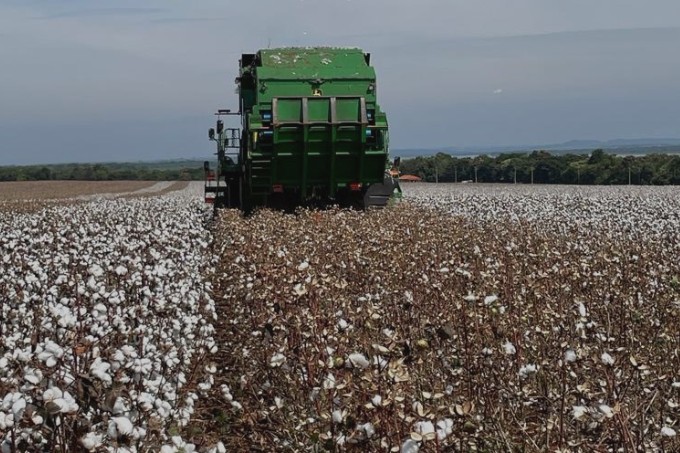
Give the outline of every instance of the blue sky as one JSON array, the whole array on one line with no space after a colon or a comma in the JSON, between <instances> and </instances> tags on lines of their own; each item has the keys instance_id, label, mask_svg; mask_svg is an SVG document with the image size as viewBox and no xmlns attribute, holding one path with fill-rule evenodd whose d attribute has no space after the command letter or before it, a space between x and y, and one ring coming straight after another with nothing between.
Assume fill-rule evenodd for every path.
<instances>
[{"instance_id":1,"label":"blue sky","mask_svg":"<svg viewBox=\"0 0 680 453\"><path fill-rule=\"evenodd\" d=\"M652 137L680 137L680 60L676 58L680 32L680 3L675 0L512 0L252 0L248 2L216 1L0 0L0 164L118 161L207 156L213 149L205 138L216 108L237 106L233 83L240 54L268 46L309 45L358 46L372 53L379 80L377 93L389 119L392 148L540 144L571 140Z\"/></svg>"}]
</instances>

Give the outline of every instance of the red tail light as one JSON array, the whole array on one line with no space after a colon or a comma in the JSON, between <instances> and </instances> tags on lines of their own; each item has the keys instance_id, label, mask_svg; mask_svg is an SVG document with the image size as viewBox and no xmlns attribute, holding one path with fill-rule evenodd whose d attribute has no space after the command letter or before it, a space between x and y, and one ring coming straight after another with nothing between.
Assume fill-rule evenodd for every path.
<instances>
[{"instance_id":1,"label":"red tail light","mask_svg":"<svg viewBox=\"0 0 680 453\"><path fill-rule=\"evenodd\" d=\"M279 184L276 184L272 186L272 189L274 193L282 193L283 191L283 185Z\"/></svg>"},{"instance_id":2,"label":"red tail light","mask_svg":"<svg viewBox=\"0 0 680 453\"><path fill-rule=\"evenodd\" d=\"M212 204L214 203L214 197L205 197L205 203Z\"/></svg>"},{"instance_id":3,"label":"red tail light","mask_svg":"<svg viewBox=\"0 0 680 453\"><path fill-rule=\"evenodd\" d=\"M362 187L362 184L358 182L354 182L349 184L349 189L352 191L360 191Z\"/></svg>"}]
</instances>

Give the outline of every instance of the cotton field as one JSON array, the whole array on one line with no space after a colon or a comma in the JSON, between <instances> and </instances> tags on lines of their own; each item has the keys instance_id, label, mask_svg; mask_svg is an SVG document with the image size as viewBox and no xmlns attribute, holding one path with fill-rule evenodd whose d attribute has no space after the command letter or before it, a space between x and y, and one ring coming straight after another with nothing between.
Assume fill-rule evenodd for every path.
<instances>
[{"instance_id":1,"label":"cotton field","mask_svg":"<svg viewBox=\"0 0 680 453\"><path fill-rule=\"evenodd\" d=\"M8 209L0 212L0 394L0 448L1 452L28 451L173 451L189 451L191 446L182 439L178 432L190 422L196 402L213 383L211 355L218 349L213 324L216 318L210 283L212 263L208 249L212 237L204 227L207 213L194 187L180 192L171 192L163 196L123 199L99 198L92 202L63 203L24 214Z\"/></svg>"},{"instance_id":2,"label":"cotton field","mask_svg":"<svg viewBox=\"0 0 680 453\"><path fill-rule=\"evenodd\" d=\"M167 452L284 451L507 452L679 451L680 399L680 188L588 187L417 184L405 186L404 202L387 209L367 212L299 210L295 215L264 210L245 218L235 211L221 211L214 221L201 201L201 186L133 197L67 201L34 209L0 209L0 339L0 451L160 451Z\"/></svg>"},{"instance_id":3,"label":"cotton field","mask_svg":"<svg viewBox=\"0 0 680 453\"><path fill-rule=\"evenodd\" d=\"M405 202L391 209L365 213L341 211L300 211L296 216L264 211L245 219L232 212L223 212L215 227L215 251L220 257L214 283L221 341L210 415L202 418L202 435L215 432L229 450L293 451L330 450L423 452L452 451L677 451L680 396L680 240L680 191L676 188L545 187L423 184L405 186Z\"/></svg>"},{"instance_id":4,"label":"cotton field","mask_svg":"<svg viewBox=\"0 0 680 453\"><path fill-rule=\"evenodd\" d=\"M674 186L577 186L465 184L432 184L410 183L405 188L408 199L425 206L432 206L455 216L462 216L476 221L503 222L510 221L523 222L551 233L581 233L585 235L602 234L612 237L638 238L642 240L662 237L677 238L677 225L680 221L679 201L680 189Z\"/></svg>"}]
</instances>

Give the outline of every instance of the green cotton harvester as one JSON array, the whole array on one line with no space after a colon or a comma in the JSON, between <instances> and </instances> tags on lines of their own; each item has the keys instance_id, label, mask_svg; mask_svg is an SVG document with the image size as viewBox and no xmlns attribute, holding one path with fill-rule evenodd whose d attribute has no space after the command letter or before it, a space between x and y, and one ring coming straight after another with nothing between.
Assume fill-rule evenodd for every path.
<instances>
[{"instance_id":1,"label":"green cotton harvester","mask_svg":"<svg viewBox=\"0 0 680 453\"><path fill-rule=\"evenodd\" d=\"M386 116L377 103L376 94L377 88L375 71L370 64L370 56L359 49L318 47L314 48L285 48L261 50L254 54L242 54L238 79L239 111L219 110L216 128L209 129L209 139L217 143L217 169L211 169L209 161L205 163L205 181L206 201L214 203L216 207L236 208L248 212L258 207L291 209L298 206L335 204L360 208L383 206L401 194L397 177L398 158L391 164L388 153L388 125ZM240 116L241 127L226 127L222 117Z\"/></svg>"}]
</instances>

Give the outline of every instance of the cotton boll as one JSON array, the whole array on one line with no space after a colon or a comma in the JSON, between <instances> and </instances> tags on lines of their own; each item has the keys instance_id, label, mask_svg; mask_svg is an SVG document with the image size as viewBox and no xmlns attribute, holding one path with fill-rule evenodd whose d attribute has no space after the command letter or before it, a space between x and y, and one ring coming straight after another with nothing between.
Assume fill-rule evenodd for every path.
<instances>
[{"instance_id":1,"label":"cotton boll","mask_svg":"<svg viewBox=\"0 0 680 453\"><path fill-rule=\"evenodd\" d=\"M614 414L614 412L611 407L605 404L602 404L598 406L599 411L606 417L609 418L613 418Z\"/></svg>"},{"instance_id":2,"label":"cotton boll","mask_svg":"<svg viewBox=\"0 0 680 453\"><path fill-rule=\"evenodd\" d=\"M114 439L119 436L123 436L130 435L133 430L133 425L130 420L126 417L113 417L109 422L109 426L108 431L109 437Z\"/></svg>"},{"instance_id":3,"label":"cotton boll","mask_svg":"<svg viewBox=\"0 0 680 453\"><path fill-rule=\"evenodd\" d=\"M347 437L343 434L339 434L341 435L336 436L335 441L336 444L341 447L345 445L347 442Z\"/></svg>"},{"instance_id":4,"label":"cotton boll","mask_svg":"<svg viewBox=\"0 0 680 453\"><path fill-rule=\"evenodd\" d=\"M143 439L146 437L147 431L147 430L141 427L135 427L132 432L131 437L132 439L137 440Z\"/></svg>"},{"instance_id":5,"label":"cotton boll","mask_svg":"<svg viewBox=\"0 0 680 453\"><path fill-rule=\"evenodd\" d=\"M588 410L585 406L573 406L572 408L571 415L574 420L578 420L578 421L582 420L585 415L587 414Z\"/></svg>"},{"instance_id":6,"label":"cotton boll","mask_svg":"<svg viewBox=\"0 0 680 453\"><path fill-rule=\"evenodd\" d=\"M234 409L239 411L243 409L243 407L239 402L235 401L231 401L231 405Z\"/></svg>"},{"instance_id":7,"label":"cotton boll","mask_svg":"<svg viewBox=\"0 0 680 453\"><path fill-rule=\"evenodd\" d=\"M64 352L62 348L58 345L50 340L47 340L44 346L37 356L40 361L44 362L46 366L51 368L56 366L58 360L63 356Z\"/></svg>"},{"instance_id":8,"label":"cotton boll","mask_svg":"<svg viewBox=\"0 0 680 453\"><path fill-rule=\"evenodd\" d=\"M506 355L512 355L516 354L516 349L514 345L509 341L506 341L503 345L503 350Z\"/></svg>"},{"instance_id":9,"label":"cotton boll","mask_svg":"<svg viewBox=\"0 0 680 453\"><path fill-rule=\"evenodd\" d=\"M91 276L87 281L86 285L88 289L96 293L99 289L99 285L94 276Z\"/></svg>"},{"instance_id":10,"label":"cotton boll","mask_svg":"<svg viewBox=\"0 0 680 453\"><path fill-rule=\"evenodd\" d=\"M332 419L334 423L339 424L343 422L344 416L343 412L339 410L334 410L332 413Z\"/></svg>"},{"instance_id":11,"label":"cotton boll","mask_svg":"<svg viewBox=\"0 0 680 453\"><path fill-rule=\"evenodd\" d=\"M610 366L614 364L615 362L615 360L609 353L605 352L603 354L602 352L601 359L602 363L608 366Z\"/></svg>"},{"instance_id":12,"label":"cotton boll","mask_svg":"<svg viewBox=\"0 0 680 453\"><path fill-rule=\"evenodd\" d=\"M156 411L159 416L164 419L169 417L171 413L172 409L172 407L169 402L161 400L162 399L156 399L155 404Z\"/></svg>"},{"instance_id":13,"label":"cotton boll","mask_svg":"<svg viewBox=\"0 0 680 453\"><path fill-rule=\"evenodd\" d=\"M138 357L137 350L133 347L129 345L123 345L120 349L120 351L124 356L132 358L136 358Z\"/></svg>"},{"instance_id":14,"label":"cotton boll","mask_svg":"<svg viewBox=\"0 0 680 453\"><path fill-rule=\"evenodd\" d=\"M140 359L133 359L131 368L135 373L139 373L143 375L147 375L153 370L153 365L150 359L146 358L142 358ZM178 358L166 358L166 365L171 368L178 362Z\"/></svg>"},{"instance_id":15,"label":"cotton boll","mask_svg":"<svg viewBox=\"0 0 680 453\"><path fill-rule=\"evenodd\" d=\"M578 302L578 310L580 317L584 318L588 315L587 314L586 308L583 302Z\"/></svg>"},{"instance_id":16,"label":"cotton boll","mask_svg":"<svg viewBox=\"0 0 680 453\"><path fill-rule=\"evenodd\" d=\"M25 370L24 378L25 380L34 385L38 384L42 381L43 377L43 373L38 369L33 368L29 368Z\"/></svg>"},{"instance_id":17,"label":"cotton boll","mask_svg":"<svg viewBox=\"0 0 680 453\"><path fill-rule=\"evenodd\" d=\"M95 377L99 379L106 384L109 385L112 383L112 378L108 371L111 366L109 363L102 361L101 357L97 357L91 365L90 368L90 374Z\"/></svg>"},{"instance_id":18,"label":"cotton boll","mask_svg":"<svg viewBox=\"0 0 680 453\"><path fill-rule=\"evenodd\" d=\"M498 300L498 296L496 295L489 295L491 296L486 296L484 299L484 304L488 306L493 304Z\"/></svg>"},{"instance_id":19,"label":"cotton boll","mask_svg":"<svg viewBox=\"0 0 680 453\"><path fill-rule=\"evenodd\" d=\"M125 399L121 397L117 397L114 404L112 409L112 413L115 415L119 415L129 411L129 408Z\"/></svg>"},{"instance_id":20,"label":"cotton boll","mask_svg":"<svg viewBox=\"0 0 680 453\"><path fill-rule=\"evenodd\" d=\"M59 388L55 387L51 387L43 392L42 398L45 403L51 402L59 398L62 398L63 394L63 393Z\"/></svg>"},{"instance_id":21,"label":"cotton boll","mask_svg":"<svg viewBox=\"0 0 680 453\"><path fill-rule=\"evenodd\" d=\"M286 357L282 354L281 353L277 353L272 356L269 363L270 367L280 367L286 361Z\"/></svg>"},{"instance_id":22,"label":"cotton boll","mask_svg":"<svg viewBox=\"0 0 680 453\"><path fill-rule=\"evenodd\" d=\"M375 433L375 429L372 423L369 422L359 426L359 428L363 430L367 438L369 438L369 439L373 437Z\"/></svg>"},{"instance_id":23,"label":"cotton boll","mask_svg":"<svg viewBox=\"0 0 680 453\"><path fill-rule=\"evenodd\" d=\"M400 451L400 453L418 453L419 451L420 443L412 439L407 439L402 445Z\"/></svg>"},{"instance_id":24,"label":"cotton boll","mask_svg":"<svg viewBox=\"0 0 680 453\"><path fill-rule=\"evenodd\" d=\"M224 398L228 401L234 400L233 399L233 397L228 386L224 384L221 387L222 394Z\"/></svg>"},{"instance_id":25,"label":"cotton boll","mask_svg":"<svg viewBox=\"0 0 680 453\"><path fill-rule=\"evenodd\" d=\"M384 328L382 331L383 335L384 335L389 338L392 338L394 335L395 331L391 329L387 328Z\"/></svg>"},{"instance_id":26,"label":"cotton boll","mask_svg":"<svg viewBox=\"0 0 680 453\"><path fill-rule=\"evenodd\" d=\"M54 399L53 402L59 408L59 412L66 414L74 413L78 411L79 407L75 400L69 392L64 392L63 397Z\"/></svg>"},{"instance_id":27,"label":"cotton boll","mask_svg":"<svg viewBox=\"0 0 680 453\"><path fill-rule=\"evenodd\" d=\"M334 375L330 372L326 377L323 382L323 388L327 390L332 389L334 388L336 384L336 380Z\"/></svg>"},{"instance_id":28,"label":"cotton boll","mask_svg":"<svg viewBox=\"0 0 680 453\"><path fill-rule=\"evenodd\" d=\"M453 420L448 418L444 418L446 419L441 420L436 423L437 431L436 430L438 440L441 441L452 434L453 430Z\"/></svg>"},{"instance_id":29,"label":"cotton boll","mask_svg":"<svg viewBox=\"0 0 680 453\"><path fill-rule=\"evenodd\" d=\"M14 426L14 422L15 418L13 413L7 413L0 411L0 428L1 430L5 430L10 428Z\"/></svg>"},{"instance_id":30,"label":"cotton boll","mask_svg":"<svg viewBox=\"0 0 680 453\"><path fill-rule=\"evenodd\" d=\"M675 437L676 435L676 431L673 429L667 426L663 426L661 430L661 435L664 437Z\"/></svg>"},{"instance_id":31,"label":"cotton boll","mask_svg":"<svg viewBox=\"0 0 680 453\"><path fill-rule=\"evenodd\" d=\"M425 438L434 438L435 431L435 427L433 423L429 421L421 421L417 422L414 426L414 432L421 434Z\"/></svg>"},{"instance_id":32,"label":"cotton boll","mask_svg":"<svg viewBox=\"0 0 680 453\"><path fill-rule=\"evenodd\" d=\"M123 276L127 274L128 273L128 269L124 266L123 265L119 265L119 266L115 268L115 273L119 276Z\"/></svg>"},{"instance_id":33,"label":"cotton boll","mask_svg":"<svg viewBox=\"0 0 680 453\"><path fill-rule=\"evenodd\" d=\"M520 367L519 374L520 378L525 379L529 376L537 372L538 368L536 365L531 364L527 364Z\"/></svg>"},{"instance_id":34,"label":"cotton boll","mask_svg":"<svg viewBox=\"0 0 680 453\"><path fill-rule=\"evenodd\" d=\"M182 437L178 436L173 436L171 439L176 448L184 452L185 453L191 453L195 451L195 447L194 444L188 443L183 440Z\"/></svg>"},{"instance_id":35,"label":"cotton boll","mask_svg":"<svg viewBox=\"0 0 680 453\"><path fill-rule=\"evenodd\" d=\"M211 451L211 453L226 453L226 448L222 442L220 440Z\"/></svg>"},{"instance_id":36,"label":"cotton boll","mask_svg":"<svg viewBox=\"0 0 680 453\"><path fill-rule=\"evenodd\" d=\"M83 436L80 440L81 445L88 451L93 451L99 447L103 445L103 435L97 434L90 432Z\"/></svg>"},{"instance_id":37,"label":"cotton boll","mask_svg":"<svg viewBox=\"0 0 680 453\"><path fill-rule=\"evenodd\" d=\"M13 402L11 408L15 420L20 419L23 415L24 411L26 407L26 401L23 396L18 396Z\"/></svg>"},{"instance_id":38,"label":"cotton boll","mask_svg":"<svg viewBox=\"0 0 680 453\"><path fill-rule=\"evenodd\" d=\"M348 363L353 367L363 369L369 367L370 363L364 355L360 353L353 353L348 356Z\"/></svg>"}]
</instances>

